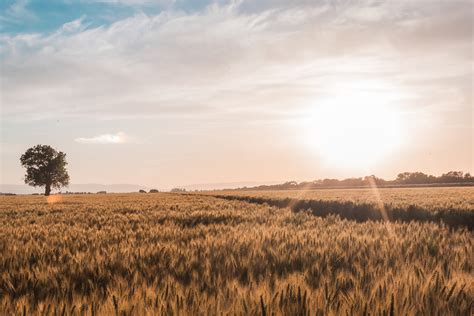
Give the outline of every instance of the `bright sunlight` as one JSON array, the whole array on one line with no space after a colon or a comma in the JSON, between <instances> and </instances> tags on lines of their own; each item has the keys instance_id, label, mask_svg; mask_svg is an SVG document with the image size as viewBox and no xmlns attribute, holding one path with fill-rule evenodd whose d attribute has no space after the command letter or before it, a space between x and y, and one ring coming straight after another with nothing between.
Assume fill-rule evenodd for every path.
<instances>
[{"instance_id":1,"label":"bright sunlight","mask_svg":"<svg viewBox=\"0 0 474 316\"><path fill-rule=\"evenodd\" d=\"M393 107L383 103L373 96L359 94L350 96L335 98L311 110L308 120L308 137L307 142L327 164L349 169L362 169L367 170L395 150L402 144L403 138L402 120L399 112Z\"/></svg>"}]
</instances>

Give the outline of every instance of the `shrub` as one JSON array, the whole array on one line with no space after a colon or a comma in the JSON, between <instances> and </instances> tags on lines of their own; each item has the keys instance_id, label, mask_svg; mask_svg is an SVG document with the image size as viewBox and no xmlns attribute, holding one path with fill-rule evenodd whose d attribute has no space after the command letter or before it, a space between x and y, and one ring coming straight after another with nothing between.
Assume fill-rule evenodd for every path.
<instances>
[{"instance_id":1,"label":"shrub","mask_svg":"<svg viewBox=\"0 0 474 316\"><path fill-rule=\"evenodd\" d=\"M182 188L175 188L171 189L171 192L176 193L182 193L186 192L186 189Z\"/></svg>"}]
</instances>

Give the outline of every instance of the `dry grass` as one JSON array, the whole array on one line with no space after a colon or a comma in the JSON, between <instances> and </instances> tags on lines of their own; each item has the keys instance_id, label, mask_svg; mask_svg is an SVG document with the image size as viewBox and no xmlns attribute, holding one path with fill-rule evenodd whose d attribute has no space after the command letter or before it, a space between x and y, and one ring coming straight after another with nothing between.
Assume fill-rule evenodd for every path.
<instances>
[{"instance_id":1,"label":"dry grass","mask_svg":"<svg viewBox=\"0 0 474 316\"><path fill-rule=\"evenodd\" d=\"M468 315L473 312L474 235L468 230L451 230L444 226L432 223L391 224L371 221L358 223L333 217L317 218L305 212L293 213L288 209L219 199L213 197L158 193L151 195L140 194L89 196L66 196L48 205L44 197L21 196L0 197L0 310L3 314L82 315L184 315L235 315L359 315Z\"/></svg>"},{"instance_id":2,"label":"dry grass","mask_svg":"<svg viewBox=\"0 0 474 316\"><path fill-rule=\"evenodd\" d=\"M392 205L398 207L405 207L411 205L415 205L425 208L447 208L466 209L474 211L474 187L426 187L422 188L381 188L376 191L380 196L381 201L386 204ZM347 201L360 204L365 203L378 203L378 198L373 189L318 189L316 190L272 190L268 191L258 190L235 191L235 190L207 192L212 195L228 195L258 197L277 198L292 198L306 200L341 201Z\"/></svg>"},{"instance_id":3,"label":"dry grass","mask_svg":"<svg viewBox=\"0 0 474 316\"><path fill-rule=\"evenodd\" d=\"M237 190L206 192L207 195L223 198L229 200L237 200L280 207L287 207L296 212L309 210L313 215L323 217L330 215L336 215L342 218L360 222L370 220L400 222L407 222L414 221L443 223L453 228L465 228L474 231L474 187L459 187L457 188L425 188L355 189L299 190L253 191Z\"/></svg>"}]
</instances>

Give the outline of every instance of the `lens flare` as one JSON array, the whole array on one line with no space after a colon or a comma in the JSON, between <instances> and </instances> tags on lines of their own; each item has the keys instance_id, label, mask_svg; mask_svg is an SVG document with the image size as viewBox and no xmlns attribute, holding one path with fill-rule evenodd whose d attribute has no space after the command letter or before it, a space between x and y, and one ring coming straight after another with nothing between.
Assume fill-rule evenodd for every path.
<instances>
[{"instance_id":1,"label":"lens flare","mask_svg":"<svg viewBox=\"0 0 474 316\"><path fill-rule=\"evenodd\" d=\"M50 204L54 204L60 202L62 200L62 196L60 195L49 195L47 198L47 203Z\"/></svg>"}]
</instances>

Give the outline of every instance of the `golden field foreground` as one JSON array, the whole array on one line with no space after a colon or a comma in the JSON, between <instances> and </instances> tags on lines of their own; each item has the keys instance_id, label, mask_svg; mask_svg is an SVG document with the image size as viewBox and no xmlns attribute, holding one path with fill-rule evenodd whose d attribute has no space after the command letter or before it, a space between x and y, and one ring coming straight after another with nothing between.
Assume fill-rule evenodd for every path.
<instances>
[{"instance_id":1,"label":"golden field foreground","mask_svg":"<svg viewBox=\"0 0 474 316\"><path fill-rule=\"evenodd\" d=\"M474 234L466 228L453 229L443 224L413 221L407 223L345 220L331 215L322 218L305 211L294 213L291 209L210 196L157 193L153 194L124 194L51 196L48 202L44 196L0 196L0 314L78 315L303 315L469 315L474 311ZM470 203L472 196L460 204Z\"/></svg>"}]
</instances>

